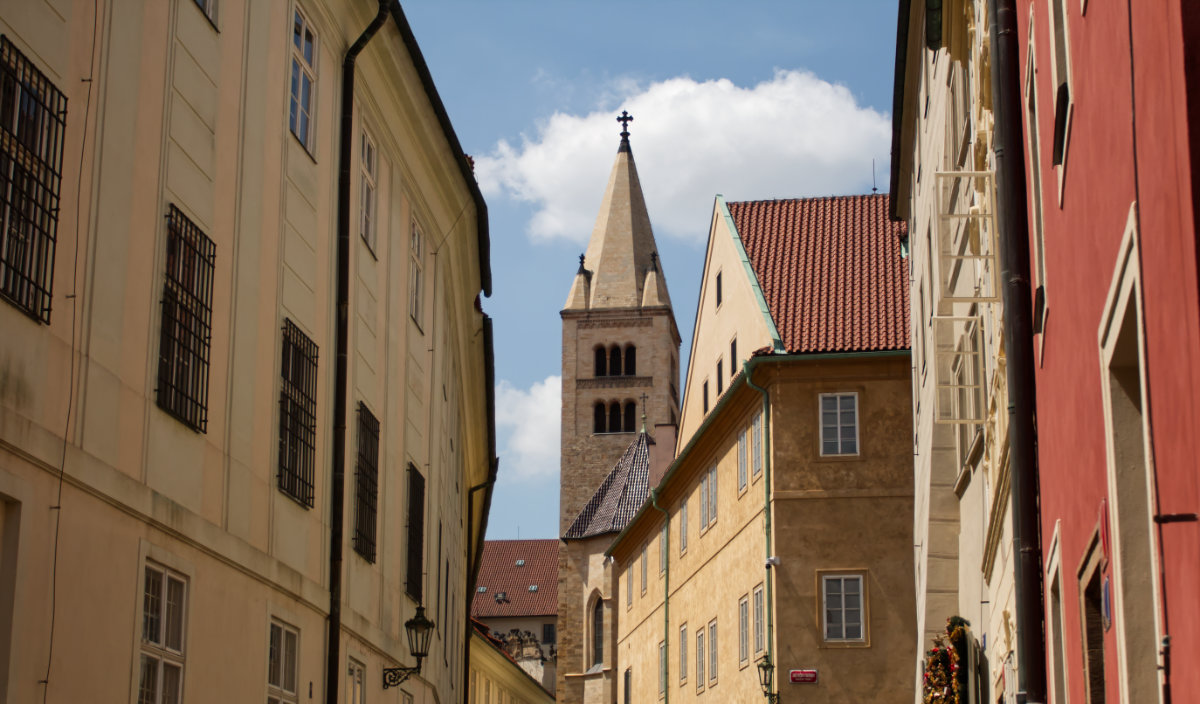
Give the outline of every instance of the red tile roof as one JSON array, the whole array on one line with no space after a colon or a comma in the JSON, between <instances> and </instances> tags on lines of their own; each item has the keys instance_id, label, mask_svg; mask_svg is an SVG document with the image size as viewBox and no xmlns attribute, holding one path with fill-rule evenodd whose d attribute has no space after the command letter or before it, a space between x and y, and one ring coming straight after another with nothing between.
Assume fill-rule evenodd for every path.
<instances>
[{"instance_id":1,"label":"red tile roof","mask_svg":"<svg viewBox=\"0 0 1200 704\"><path fill-rule=\"evenodd\" d=\"M907 235L906 223L890 221L887 194L763 201L733 202L727 204L783 343L788 353L873 351L909 349L909 299L907 265L901 253L901 242Z\"/></svg>"},{"instance_id":2,"label":"red tile roof","mask_svg":"<svg viewBox=\"0 0 1200 704\"><path fill-rule=\"evenodd\" d=\"M503 540L485 541L475 595L472 604L471 614L474 619L553 615L557 613L557 593L558 539L538 539L534 540ZM497 596L502 593L506 596L498 602ZM536 591L530 591L531 586L537 586Z\"/></svg>"}]
</instances>

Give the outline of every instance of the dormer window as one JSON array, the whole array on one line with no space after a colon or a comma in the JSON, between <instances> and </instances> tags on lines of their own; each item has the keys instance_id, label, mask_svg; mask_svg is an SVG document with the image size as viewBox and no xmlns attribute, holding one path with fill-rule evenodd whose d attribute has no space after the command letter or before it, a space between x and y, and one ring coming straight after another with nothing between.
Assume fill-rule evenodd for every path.
<instances>
[{"instance_id":1,"label":"dormer window","mask_svg":"<svg viewBox=\"0 0 1200 704\"><path fill-rule=\"evenodd\" d=\"M497 603L503 603L508 601L507 595L505 591L495 592L494 598Z\"/></svg>"},{"instance_id":2,"label":"dormer window","mask_svg":"<svg viewBox=\"0 0 1200 704\"><path fill-rule=\"evenodd\" d=\"M525 565L525 560L523 559L517 559L514 566L521 567Z\"/></svg>"},{"instance_id":3,"label":"dormer window","mask_svg":"<svg viewBox=\"0 0 1200 704\"><path fill-rule=\"evenodd\" d=\"M487 591L487 587L485 586L480 586L476 589L478 593L486 593Z\"/></svg>"},{"instance_id":4,"label":"dormer window","mask_svg":"<svg viewBox=\"0 0 1200 704\"><path fill-rule=\"evenodd\" d=\"M528 590L530 592L537 592L538 590L538 585L534 584L533 585L529 585Z\"/></svg>"}]
</instances>

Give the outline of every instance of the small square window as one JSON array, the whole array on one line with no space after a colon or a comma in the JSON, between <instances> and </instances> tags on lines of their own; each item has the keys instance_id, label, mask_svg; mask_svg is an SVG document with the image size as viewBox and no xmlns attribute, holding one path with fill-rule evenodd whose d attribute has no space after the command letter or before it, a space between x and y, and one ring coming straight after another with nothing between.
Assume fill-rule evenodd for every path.
<instances>
[{"instance_id":1,"label":"small square window","mask_svg":"<svg viewBox=\"0 0 1200 704\"><path fill-rule=\"evenodd\" d=\"M821 456L839 455L859 455L858 411L857 404L857 393L838 393L836 394L821 394L820 399L821 433Z\"/></svg>"}]
</instances>

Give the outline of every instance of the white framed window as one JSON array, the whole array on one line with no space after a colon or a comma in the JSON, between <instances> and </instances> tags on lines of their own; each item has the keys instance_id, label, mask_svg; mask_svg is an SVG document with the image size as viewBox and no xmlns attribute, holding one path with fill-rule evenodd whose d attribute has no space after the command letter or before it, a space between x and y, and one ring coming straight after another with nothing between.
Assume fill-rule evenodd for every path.
<instances>
[{"instance_id":1,"label":"white framed window","mask_svg":"<svg viewBox=\"0 0 1200 704\"><path fill-rule=\"evenodd\" d=\"M347 675L347 704L366 704L366 682L365 665L352 658L348 658Z\"/></svg>"},{"instance_id":2,"label":"white framed window","mask_svg":"<svg viewBox=\"0 0 1200 704\"><path fill-rule=\"evenodd\" d=\"M708 483L708 473L701 474L700 487L700 507L701 513L699 526L702 533L706 529L709 522L709 518Z\"/></svg>"},{"instance_id":3,"label":"white framed window","mask_svg":"<svg viewBox=\"0 0 1200 704\"><path fill-rule=\"evenodd\" d=\"M304 13L298 7L293 10L293 27L291 53L289 123L290 131L309 152L313 151L314 141L313 108L315 104L315 92L316 88L318 40L317 35Z\"/></svg>"},{"instance_id":4,"label":"white framed window","mask_svg":"<svg viewBox=\"0 0 1200 704\"><path fill-rule=\"evenodd\" d=\"M424 278L423 273L424 251L424 240L421 232L414 221L412 226L410 244L409 299L409 310L410 316L419 327L423 327L423 296Z\"/></svg>"},{"instance_id":5,"label":"white framed window","mask_svg":"<svg viewBox=\"0 0 1200 704\"><path fill-rule=\"evenodd\" d=\"M1034 17L1031 11L1029 33L1030 39L1027 52L1028 62L1025 83L1026 131L1027 158L1029 166L1029 180L1031 216L1029 225L1032 244L1034 283L1034 333L1043 333L1047 310L1044 234L1044 209L1041 158L1041 135L1039 123L1039 106L1037 98L1037 63L1033 31Z\"/></svg>"},{"instance_id":6,"label":"white framed window","mask_svg":"<svg viewBox=\"0 0 1200 704\"><path fill-rule=\"evenodd\" d=\"M763 466L762 441L762 413L761 411L756 414L752 424L752 448L753 460L752 469L753 475L757 477L761 474Z\"/></svg>"},{"instance_id":7,"label":"white framed window","mask_svg":"<svg viewBox=\"0 0 1200 704\"><path fill-rule=\"evenodd\" d=\"M627 608L631 607L633 598L633 589L634 569L632 563L627 570L626 598L626 602Z\"/></svg>"},{"instance_id":8,"label":"white framed window","mask_svg":"<svg viewBox=\"0 0 1200 704\"><path fill-rule=\"evenodd\" d=\"M717 672L718 668L717 659L717 621L714 619L708 623L708 645L709 651L708 678L710 686L714 683L717 678Z\"/></svg>"},{"instance_id":9,"label":"white framed window","mask_svg":"<svg viewBox=\"0 0 1200 704\"><path fill-rule=\"evenodd\" d=\"M1052 58L1051 69L1051 90L1055 126L1052 147L1052 162L1055 167L1063 166L1066 161L1074 94L1071 77L1070 46L1067 4L1066 0L1050 0L1047 4L1049 17ZM1062 190L1062 170L1059 171L1060 199Z\"/></svg>"},{"instance_id":10,"label":"white framed window","mask_svg":"<svg viewBox=\"0 0 1200 704\"><path fill-rule=\"evenodd\" d=\"M749 659L749 595L743 595L740 600L738 606L739 620L739 663L744 664L748 663Z\"/></svg>"},{"instance_id":11,"label":"white framed window","mask_svg":"<svg viewBox=\"0 0 1200 704\"><path fill-rule=\"evenodd\" d=\"M648 559L648 546L644 546L641 555L640 586L640 592L644 595L647 589Z\"/></svg>"},{"instance_id":12,"label":"white framed window","mask_svg":"<svg viewBox=\"0 0 1200 704\"><path fill-rule=\"evenodd\" d=\"M754 588L753 592L754 624L754 652L757 654L763 651L765 642L764 623L764 596L763 585L760 584Z\"/></svg>"},{"instance_id":13,"label":"white framed window","mask_svg":"<svg viewBox=\"0 0 1200 704\"><path fill-rule=\"evenodd\" d=\"M858 393L848 393L820 394L821 436L821 456L844 455L859 455L858 408Z\"/></svg>"},{"instance_id":14,"label":"white framed window","mask_svg":"<svg viewBox=\"0 0 1200 704\"><path fill-rule=\"evenodd\" d=\"M295 628L273 619L270 624L269 633L269 642L267 704L298 703L298 679L299 633Z\"/></svg>"},{"instance_id":15,"label":"white framed window","mask_svg":"<svg viewBox=\"0 0 1200 704\"><path fill-rule=\"evenodd\" d=\"M164 567L147 562L143 574L143 603L138 704L177 704L182 701L187 600L187 581L183 576Z\"/></svg>"},{"instance_id":16,"label":"white framed window","mask_svg":"<svg viewBox=\"0 0 1200 704\"><path fill-rule=\"evenodd\" d=\"M680 678L680 684L686 683L688 672L688 650L687 645L688 641L687 624L685 623L680 626L679 666Z\"/></svg>"},{"instance_id":17,"label":"white framed window","mask_svg":"<svg viewBox=\"0 0 1200 704\"><path fill-rule=\"evenodd\" d=\"M705 642L705 629L702 623L696 631L696 685L698 690L703 689L705 681L705 661L706 657Z\"/></svg>"},{"instance_id":18,"label":"white framed window","mask_svg":"<svg viewBox=\"0 0 1200 704\"><path fill-rule=\"evenodd\" d=\"M360 235L373 253L377 250L377 191L378 155L375 143L367 131L363 130L361 136L360 165L361 169L360 188Z\"/></svg>"},{"instance_id":19,"label":"white framed window","mask_svg":"<svg viewBox=\"0 0 1200 704\"><path fill-rule=\"evenodd\" d=\"M747 482L747 430L743 429L739 432L738 439L738 488L739 492L746 488Z\"/></svg>"},{"instance_id":20,"label":"white framed window","mask_svg":"<svg viewBox=\"0 0 1200 704\"><path fill-rule=\"evenodd\" d=\"M862 574L825 574L821 576L822 592L822 617L823 639L827 642L862 642L866 641L864 580Z\"/></svg>"},{"instance_id":21,"label":"white framed window","mask_svg":"<svg viewBox=\"0 0 1200 704\"><path fill-rule=\"evenodd\" d=\"M660 544L660 559L659 568L660 574L664 573L667 567L668 561L669 540L668 529L668 524L664 523L661 531Z\"/></svg>"},{"instance_id":22,"label":"white framed window","mask_svg":"<svg viewBox=\"0 0 1200 704\"><path fill-rule=\"evenodd\" d=\"M708 500L709 504L708 511L708 525L715 523L717 518L717 467L715 463L708 469Z\"/></svg>"},{"instance_id":23,"label":"white framed window","mask_svg":"<svg viewBox=\"0 0 1200 704\"><path fill-rule=\"evenodd\" d=\"M680 513L680 554L687 552L688 529L688 501L685 497L681 502Z\"/></svg>"},{"instance_id":24,"label":"white framed window","mask_svg":"<svg viewBox=\"0 0 1200 704\"><path fill-rule=\"evenodd\" d=\"M659 697L661 698L665 696L667 685L667 671L668 667L667 662L667 645L665 640L659 642Z\"/></svg>"}]
</instances>

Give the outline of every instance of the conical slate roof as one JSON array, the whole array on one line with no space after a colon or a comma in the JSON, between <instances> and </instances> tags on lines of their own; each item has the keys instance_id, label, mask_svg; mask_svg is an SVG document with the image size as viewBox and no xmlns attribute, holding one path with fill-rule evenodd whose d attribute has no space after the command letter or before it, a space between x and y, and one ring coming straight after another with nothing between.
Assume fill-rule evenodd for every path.
<instances>
[{"instance_id":1,"label":"conical slate roof","mask_svg":"<svg viewBox=\"0 0 1200 704\"><path fill-rule=\"evenodd\" d=\"M649 445L653 442L644 430L639 433L563 536L563 540L587 538L608 533L618 533L630 522L647 498L649 490Z\"/></svg>"},{"instance_id":2,"label":"conical slate roof","mask_svg":"<svg viewBox=\"0 0 1200 704\"><path fill-rule=\"evenodd\" d=\"M589 308L637 308L643 305L643 287L647 280L647 272L653 268L659 271L649 280L658 288L648 299L659 305L670 305L665 279L656 263L657 249L631 149L627 138L623 138L613 165L604 196L585 255L585 266L590 276L578 275L567 300L566 309Z\"/></svg>"}]
</instances>

